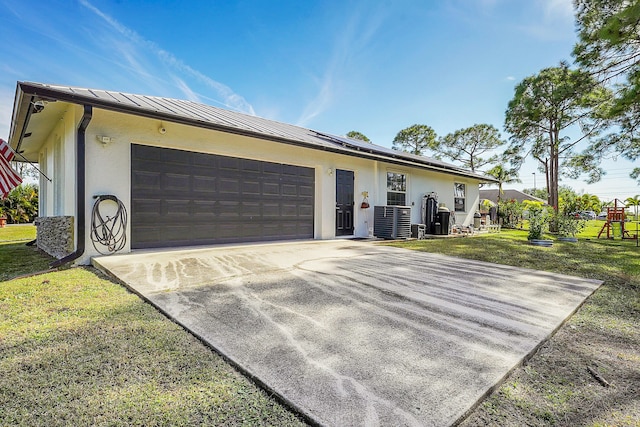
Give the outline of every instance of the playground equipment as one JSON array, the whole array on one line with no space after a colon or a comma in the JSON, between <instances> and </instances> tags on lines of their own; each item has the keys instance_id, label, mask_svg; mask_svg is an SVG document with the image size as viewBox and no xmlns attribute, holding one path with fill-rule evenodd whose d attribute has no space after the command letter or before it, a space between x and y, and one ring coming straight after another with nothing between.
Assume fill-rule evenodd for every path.
<instances>
[{"instance_id":1,"label":"playground equipment","mask_svg":"<svg viewBox=\"0 0 640 427\"><path fill-rule=\"evenodd\" d=\"M606 239L631 239L636 240L637 238L636 234L631 235L627 229L625 229L626 222L625 215L625 211L626 205L617 199L614 199L614 207L607 207L607 218L605 223L599 233L597 238L600 238L606 228Z\"/></svg>"}]
</instances>

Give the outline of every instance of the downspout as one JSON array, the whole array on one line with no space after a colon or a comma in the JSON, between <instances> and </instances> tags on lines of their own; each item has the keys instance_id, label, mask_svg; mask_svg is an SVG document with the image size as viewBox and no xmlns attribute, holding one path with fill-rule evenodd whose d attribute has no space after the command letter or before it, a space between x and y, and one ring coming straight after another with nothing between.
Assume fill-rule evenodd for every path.
<instances>
[{"instance_id":1,"label":"downspout","mask_svg":"<svg viewBox=\"0 0 640 427\"><path fill-rule=\"evenodd\" d=\"M85 152L85 136L86 130L92 117L92 105L84 105L84 112L77 131L76 144L76 185L77 189L76 202L77 244L74 252L52 263L50 267L56 268L73 261L77 259L83 255L85 250L85 228L86 223L85 206L85 189L86 191L85 178L86 163Z\"/></svg>"}]
</instances>

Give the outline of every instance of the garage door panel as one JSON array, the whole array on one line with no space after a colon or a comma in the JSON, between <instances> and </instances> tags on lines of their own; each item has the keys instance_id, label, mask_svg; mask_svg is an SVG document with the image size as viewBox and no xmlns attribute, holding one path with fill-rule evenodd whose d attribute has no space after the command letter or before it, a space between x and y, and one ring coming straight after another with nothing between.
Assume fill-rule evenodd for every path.
<instances>
[{"instance_id":1,"label":"garage door panel","mask_svg":"<svg viewBox=\"0 0 640 427\"><path fill-rule=\"evenodd\" d=\"M159 160L168 165L189 165L191 162L191 152L179 150L171 150L165 151L162 149L160 149L162 153ZM158 147L147 147L151 149Z\"/></svg>"},{"instance_id":2,"label":"garage door panel","mask_svg":"<svg viewBox=\"0 0 640 427\"><path fill-rule=\"evenodd\" d=\"M215 214L217 201L213 200L193 200L192 210L193 214L199 216L199 215L208 216L214 216Z\"/></svg>"},{"instance_id":3,"label":"garage door panel","mask_svg":"<svg viewBox=\"0 0 640 427\"><path fill-rule=\"evenodd\" d=\"M218 160L217 156L203 155L199 155L197 156L192 156L190 164L193 168L198 169L218 169Z\"/></svg>"},{"instance_id":4,"label":"garage door panel","mask_svg":"<svg viewBox=\"0 0 640 427\"><path fill-rule=\"evenodd\" d=\"M240 209L241 203L238 201L220 201L217 205L216 213L221 220L229 220L230 218L235 219L239 219L240 215Z\"/></svg>"},{"instance_id":5,"label":"garage door panel","mask_svg":"<svg viewBox=\"0 0 640 427\"><path fill-rule=\"evenodd\" d=\"M238 194L240 190L240 182L238 178L221 177L219 180L219 192L223 194Z\"/></svg>"},{"instance_id":6,"label":"garage door panel","mask_svg":"<svg viewBox=\"0 0 640 427\"><path fill-rule=\"evenodd\" d=\"M154 227L148 226L138 225L136 232L137 239L139 244L145 244L150 242L154 243L160 240L161 238L160 230Z\"/></svg>"},{"instance_id":7,"label":"garage door panel","mask_svg":"<svg viewBox=\"0 0 640 427\"><path fill-rule=\"evenodd\" d=\"M260 217L262 211L261 202L243 202L242 205L241 215L246 218L249 217Z\"/></svg>"},{"instance_id":8,"label":"garage door panel","mask_svg":"<svg viewBox=\"0 0 640 427\"><path fill-rule=\"evenodd\" d=\"M282 175L282 166L281 164L271 163L264 163L262 166L262 172L266 177L271 176L276 176L278 177Z\"/></svg>"},{"instance_id":9,"label":"garage door panel","mask_svg":"<svg viewBox=\"0 0 640 427\"><path fill-rule=\"evenodd\" d=\"M315 169L288 165L155 147L132 145L132 214L132 247L137 248L290 239L313 238Z\"/></svg>"},{"instance_id":10,"label":"garage door panel","mask_svg":"<svg viewBox=\"0 0 640 427\"><path fill-rule=\"evenodd\" d=\"M313 234L313 225L308 223L309 222L305 222L303 223L299 223L298 225L298 229L296 234Z\"/></svg>"},{"instance_id":11,"label":"garage door panel","mask_svg":"<svg viewBox=\"0 0 640 427\"><path fill-rule=\"evenodd\" d=\"M158 215L160 214L161 206L162 205L161 200L157 199L135 199L132 204L132 209L140 214L153 214Z\"/></svg>"},{"instance_id":12,"label":"garage door panel","mask_svg":"<svg viewBox=\"0 0 640 427\"><path fill-rule=\"evenodd\" d=\"M296 185L292 184L283 184L281 187L281 195L285 197L293 196L297 196L298 192L298 188Z\"/></svg>"},{"instance_id":13,"label":"garage door panel","mask_svg":"<svg viewBox=\"0 0 640 427\"><path fill-rule=\"evenodd\" d=\"M261 183L256 180L245 180L241 184L241 191L243 196L260 196L261 192Z\"/></svg>"},{"instance_id":14,"label":"garage door panel","mask_svg":"<svg viewBox=\"0 0 640 427\"><path fill-rule=\"evenodd\" d=\"M313 186L309 185L299 185L298 187L300 196L307 197L313 197L314 195L314 190Z\"/></svg>"},{"instance_id":15,"label":"garage door panel","mask_svg":"<svg viewBox=\"0 0 640 427\"><path fill-rule=\"evenodd\" d=\"M223 239L235 238L241 235L242 228L240 223L235 222L226 223L218 228L218 232L216 237Z\"/></svg>"},{"instance_id":16,"label":"garage door panel","mask_svg":"<svg viewBox=\"0 0 640 427\"><path fill-rule=\"evenodd\" d=\"M181 217L180 220L183 220L190 215L191 211L189 202L184 200L166 200L163 205L164 211L169 218Z\"/></svg>"},{"instance_id":17,"label":"garage door panel","mask_svg":"<svg viewBox=\"0 0 640 427\"><path fill-rule=\"evenodd\" d=\"M280 215L280 204L278 203L263 203L262 206L263 207L262 214L264 217L273 218L278 218Z\"/></svg>"},{"instance_id":18,"label":"garage door panel","mask_svg":"<svg viewBox=\"0 0 640 427\"><path fill-rule=\"evenodd\" d=\"M234 172L240 172L241 170L240 164L241 159L237 158L220 156L218 160L219 164L218 168L222 171L229 172L229 171Z\"/></svg>"},{"instance_id":19,"label":"garage door panel","mask_svg":"<svg viewBox=\"0 0 640 427\"><path fill-rule=\"evenodd\" d=\"M196 235L194 240L197 242L202 241L208 242L211 240L211 236L217 236L219 227L215 224L208 223L206 224L194 225L196 228L198 233Z\"/></svg>"},{"instance_id":20,"label":"garage door panel","mask_svg":"<svg viewBox=\"0 0 640 427\"><path fill-rule=\"evenodd\" d=\"M243 161L241 166L243 175L251 174L260 175L261 173L261 162L258 161L245 159Z\"/></svg>"},{"instance_id":21,"label":"garage door panel","mask_svg":"<svg viewBox=\"0 0 640 427\"><path fill-rule=\"evenodd\" d=\"M137 184L142 188L155 190L159 190L161 187L161 174L158 172L147 172L137 171L134 180L139 183Z\"/></svg>"},{"instance_id":22,"label":"garage door panel","mask_svg":"<svg viewBox=\"0 0 640 427\"><path fill-rule=\"evenodd\" d=\"M280 195L280 184L278 183L267 182L263 182L262 190L262 194L265 196L274 196L276 197Z\"/></svg>"},{"instance_id":23,"label":"garage door panel","mask_svg":"<svg viewBox=\"0 0 640 427\"><path fill-rule=\"evenodd\" d=\"M298 215L298 206L295 204L283 204L281 210L281 216L283 217L287 217L296 218Z\"/></svg>"},{"instance_id":24,"label":"garage door panel","mask_svg":"<svg viewBox=\"0 0 640 427\"><path fill-rule=\"evenodd\" d=\"M190 175L186 174L166 173L164 175L165 182L163 184L165 189L170 190L185 191L189 191L190 187Z\"/></svg>"},{"instance_id":25,"label":"garage door panel","mask_svg":"<svg viewBox=\"0 0 640 427\"><path fill-rule=\"evenodd\" d=\"M217 178L208 176L198 175L194 175L193 178L193 184L192 182L194 192L199 192L212 193L217 191Z\"/></svg>"},{"instance_id":26,"label":"garage door panel","mask_svg":"<svg viewBox=\"0 0 640 427\"><path fill-rule=\"evenodd\" d=\"M313 217L314 210L312 205L299 205L298 208L298 217L302 219L312 219Z\"/></svg>"},{"instance_id":27,"label":"garage door panel","mask_svg":"<svg viewBox=\"0 0 640 427\"><path fill-rule=\"evenodd\" d=\"M190 224L168 224L163 227L163 239L170 241L179 241L184 239L190 232Z\"/></svg>"}]
</instances>

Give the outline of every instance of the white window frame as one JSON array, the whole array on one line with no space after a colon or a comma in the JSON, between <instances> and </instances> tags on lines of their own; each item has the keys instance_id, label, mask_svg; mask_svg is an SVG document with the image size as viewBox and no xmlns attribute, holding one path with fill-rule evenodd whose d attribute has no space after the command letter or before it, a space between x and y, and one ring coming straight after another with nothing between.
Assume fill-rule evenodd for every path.
<instances>
[{"instance_id":1,"label":"white window frame","mask_svg":"<svg viewBox=\"0 0 640 427\"><path fill-rule=\"evenodd\" d=\"M466 184L464 183L454 182L454 212L466 212Z\"/></svg>"},{"instance_id":2,"label":"white window frame","mask_svg":"<svg viewBox=\"0 0 640 427\"><path fill-rule=\"evenodd\" d=\"M404 172L399 171L395 171L389 170L386 174L386 199L387 205L400 205L404 206L407 202L407 198L408 174ZM400 189L393 187L393 184L390 185L390 175L399 175L403 177L400 183ZM391 194L397 195L402 194L404 201L404 203L390 203L388 202L390 201L389 196Z\"/></svg>"}]
</instances>

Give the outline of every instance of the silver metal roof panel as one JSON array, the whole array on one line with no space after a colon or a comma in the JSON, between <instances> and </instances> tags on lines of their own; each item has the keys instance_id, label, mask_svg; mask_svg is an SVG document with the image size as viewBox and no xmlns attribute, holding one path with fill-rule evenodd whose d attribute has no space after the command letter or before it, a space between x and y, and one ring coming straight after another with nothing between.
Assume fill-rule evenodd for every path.
<instances>
[{"instance_id":1,"label":"silver metal roof panel","mask_svg":"<svg viewBox=\"0 0 640 427\"><path fill-rule=\"evenodd\" d=\"M61 101L79 104L89 104L95 107L190 125L202 127L318 149L331 151L343 154L416 167L472 178L487 182L496 182L493 178L465 170L457 166L431 158L398 151L375 144L311 130L305 128L190 101L160 97L131 94L113 91L25 82L18 82L10 138L10 142L15 149L20 143L24 135L18 134L23 131L19 124L24 119L14 120L29 114L31 100L36 98Z\"/></svg>"}]
</instances>

